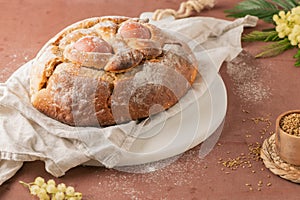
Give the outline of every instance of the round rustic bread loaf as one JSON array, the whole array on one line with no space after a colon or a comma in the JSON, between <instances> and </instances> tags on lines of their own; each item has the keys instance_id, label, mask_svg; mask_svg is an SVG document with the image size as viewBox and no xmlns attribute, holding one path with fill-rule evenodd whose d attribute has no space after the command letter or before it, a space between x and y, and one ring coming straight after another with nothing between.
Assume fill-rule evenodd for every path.
<instances>
[{"instance_id":1,"label":"round rustic bread loaf","mask_svg":"<svg viewBox=\"0 0 300 200\"><path fill-rule=\"evenodd\" d=\"M123 17L98 17L84 20L71 25L63 30L50 40L40 51L34 60L31 72L30 83L31 100L34 107L48 116L66 124L74 126L107 126L145 118L151 115L167 109L174 105L189 90L197 75L197 71L190 52L185 44L169 34L150 24L145 20Z\"/></svg>"}]
</instances>

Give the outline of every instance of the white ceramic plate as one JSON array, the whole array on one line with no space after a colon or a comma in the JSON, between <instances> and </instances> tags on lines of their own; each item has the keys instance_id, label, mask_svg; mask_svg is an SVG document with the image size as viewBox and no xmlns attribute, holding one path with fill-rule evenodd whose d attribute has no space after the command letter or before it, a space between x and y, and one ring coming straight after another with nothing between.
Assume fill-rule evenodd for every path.
<instances>
[{"instance_id":1,"label":"white ceramic plate","mask_svg":"<svg viewBox=\"0 0 300 200\"><path fill-rule=\"evenodd\" d=\"M127 151L120 161L119 166L137 165L156 161L168 158L182 153L194 147L202 142L215 132L217 128L221 125L225 116L227 108L227 97L226 88L221 77L218 75L203 96L197 101L187 108L173 117L169 118L166 122L159 125L154 129L151 129L149 133L145 134L147 137L137 139L128 153Z\"/></svg>"}]
</instances>

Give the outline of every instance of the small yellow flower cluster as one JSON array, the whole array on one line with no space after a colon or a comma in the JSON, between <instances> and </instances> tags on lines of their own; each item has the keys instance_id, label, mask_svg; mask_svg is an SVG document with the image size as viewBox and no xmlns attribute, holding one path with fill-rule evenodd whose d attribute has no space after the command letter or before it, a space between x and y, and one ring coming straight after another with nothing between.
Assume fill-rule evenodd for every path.
<instances>
[{"instance_id":1,"label":"small yellow flower cluster","mask_svg":"<svg viewBox=\"0 0 300 200\"><path fill-rule=\"evenodd\" d=\"M278 37L282 38L287 37L290 41L290 42L293 46L298 45L299 48L300 46L300 6L298 6L287 12L281 11L273 16L273 20L276 24L276 30L278 33Z\"/></svg>"},{"instance_id":2,"label":"small yellow flower cluster","mask_svg":"<svg viewBox=\"0 0 300 200\"><path fill-rule=\"evenodd\" d=\"M61 183L57 185L53 179L51 179L46 182L45 181L42 177L37 177L33 183L25 183L21 181L20 182L20 183L29 188L31 194L36 196L41 200L81 200L82 198L82 194L78 192L75 192L75 191L74 187L70 186L67 187L64 183Z\"/></svg>"}]
</instances>

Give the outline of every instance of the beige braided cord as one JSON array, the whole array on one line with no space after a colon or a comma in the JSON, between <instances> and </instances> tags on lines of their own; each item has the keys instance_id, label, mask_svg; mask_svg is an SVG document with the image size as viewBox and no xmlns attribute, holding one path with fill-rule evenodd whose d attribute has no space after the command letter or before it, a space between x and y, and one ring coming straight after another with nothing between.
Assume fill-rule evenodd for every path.
<instances>
[{"instance_id":1,"label":"beige braided cord","mask_svg":"<svg viewBox=\"0 0 300 200\"><path fill-rule=\"evenodd\" d=\"M275 143L275 135L274 133L271 137L265 140L262 146L261 153L261 158L262 158L265 165L270 171L279 176L287 180L291 181L295 183L300 183L300 166L296 166L288 163L282 160L277 153Z\"/></svg>"},{"instance_id":2,"label":"beige braided cord","mask_svg":"<svg viewBox=\"0 0 300 200\"><path fill-rule=\"evenodd\" d=\"M215 3L215 0L189 0L185 2L183 2L181 3L179 9L176 11L172 9L158 9L154 12L153 17L154 20L160 20L168 16L174 16L175 18L176 19L188 17L192 15L195 10L198 14L199 13L204 9L206 8L210 8L214 7Z\"/></svg>"}]
</instances>

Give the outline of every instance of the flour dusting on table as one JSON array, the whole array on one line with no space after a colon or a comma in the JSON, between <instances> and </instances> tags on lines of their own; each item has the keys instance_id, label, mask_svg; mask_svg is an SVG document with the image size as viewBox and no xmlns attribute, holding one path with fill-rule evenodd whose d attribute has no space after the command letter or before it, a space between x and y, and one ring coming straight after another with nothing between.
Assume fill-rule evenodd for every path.
<instances>
[{"instance_id":1,"label":"flour dusting on table","mask_svg":"<svg viewBox=\"0 0 300 200\"><path fill-rule=\"evenodd\" d=\"M234 86L233 90L234 94L238 95L243 101L250 103L260 102L269 98L271 94L271 90L269 86L263 81L264 77L263 68L255 58L247 53L244 50L241 54L230 62L227 63L227 74L231 77Z\"/></svg>"},{"instance_id":2,"label":"flour dusting on table","mask_svg":"<svg viewBox=\"0 0 300 200\"><path fill-rule=\"evenodd\" d=\"M98 184L90 187L91 191L95 190L100 191L110 190L110 193L102 192L107 196L103 196L103 199L116 199L121 196L126 196L130 199L157 199L158 195L160 199L169 199L167 193L163 192L167 190L172 190L178 187L191 187L192 179L201 179L205 174L199 170L199 166L203 166L205 169L206 164L198 155L200 146L188 151L182 155L151 163L142 165L123 167L123 171L117 170L105 175L99 175ZM145 187L150 187L154 190L145 190ZM188 173L192 171L194 172L199 171L199 173ZM125 171L130 172L130 173L124 172Z\"/></svg>"},{"instance_id":3,"label":"flour dusting on table","mask_svg":"<svg viewBox=\"0 0 300 200\"><path fill-rule=\"evenodd\" d=\"M33 51L29 50L25 51L17 51L12 54L7 55L6 58L8 61L3 68L0 68L0 82L3 82L7 80L16 69L24 64L29 61L34 53Z\"/></svg>"}]
</instances>

